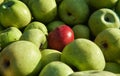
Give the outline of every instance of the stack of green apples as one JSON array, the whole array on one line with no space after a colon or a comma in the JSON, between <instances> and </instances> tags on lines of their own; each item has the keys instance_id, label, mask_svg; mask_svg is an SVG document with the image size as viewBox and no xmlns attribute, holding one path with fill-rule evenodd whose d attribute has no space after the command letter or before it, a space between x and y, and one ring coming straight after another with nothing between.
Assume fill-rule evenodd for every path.
<instances>
[{"instance_id":1,"label":"stack of green apples","mask_svg":"<svg viewBox=\"0 0 120 76\"><path fill-rule=\"evenodd\" d=\"M0 76L120 76L120 19L120 0L0 0Z\"/></svg>"}]
</instances>

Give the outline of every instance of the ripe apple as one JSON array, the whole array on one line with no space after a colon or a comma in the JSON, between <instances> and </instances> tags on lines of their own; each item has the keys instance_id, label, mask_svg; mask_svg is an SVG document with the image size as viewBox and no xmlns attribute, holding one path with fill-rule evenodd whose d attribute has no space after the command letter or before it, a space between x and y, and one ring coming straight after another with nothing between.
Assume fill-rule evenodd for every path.
<instances>
[{"instance_id":1,"label":"ripe apple","mask_svg":"<svg viewBox=\"0 0 120 76\"><path fill-rule=\"evenodd\" d=\"M55 18L57 14L57 5L55 0L29 0L28 4L27 2L29 9L30 9L35 20L39 21L43 23L48 23L54 19L55 19Z\"/></svg>"},{"instance_id":2,"label":"ripe apple","mask_svg":"<svg viewBox=\"0 0 120 76\"><path fill-rule=\"evenodd\" d=\"M33 42L39 49L43 49L47 47L43 47L46 46L47 40L46 36L45 35L41 30L37 29L30 29L25 31L24 31L21 37L20 36L20 40L25 40Z\"/></svg>"},{"instance_id":3,"label":"ripe apple","mask_svg":"<svg viewBox=\"0 0 120 76\"><path fill-rule=\"evenodd\" d=\"M105 71L109 71L115 73L116 74L120 74L120 64L113 62L106 62L106 65L104 69Z\"/></svg>"},{"instance_id":4,"label":"ripe apple","mask_svg":"<svg viewBox=\"0 0 120 76\"><path fill-rule=\"evenodd\" d=\"M56 21L53 21L48 24L47 25L48 32L51 32L52 31L57 27L61 25L66 24L64 22L59 20L54 20Z\"/></svg>"},{"instance_id":5,"label":"ripe apple","mask_svg":"<svg viewBox=\"0 0 120 76\"><path fill-rule=\"evenodd\" d=\"M15 41L19 40L22 34L22 33L18 28L14 27L10 27L5 29L0 33L0 48L2 49L11 43Z\"/></svg>"},{"instance_id":6,"label":"ripe apple","mask_svg":"<svg viewBox=\"0 0 120 76\"><path fill-rule=\"evenodd\" d=\"M6 2L4 2L4 3L0 5L0 23L5 27L11 27L12 26L13 27L22 28L26 26L31 20L31 13L28 7L22 2L18 0L10 0Z\"/></svg>"},{"instance_id":7,"label":"ripe apple","mask_svg":"<svg viewBox=\"0 0 120 76\"><path fill-rule=\"evenodd\" d=\"M41 49L41 54L42 56L41 61L40 65L41 63L41 68L40 72L44 67L45 66L49 63L53 61L60 61L61 59L60 60L61 56L62 53L57 50L51 49L43 49L42 51Z\"/></svg>"},{"instance_id":8,"label":"ripe apple","mask_svg":"<svg viewBox=\"0 0 120 76\"><path fill-rule=\"evenodd\" d=\"M67 25L63 25L58 27L54 30L52 31L48 34L48 47L52 49L56 49L57 50L62 51L62 50L67 44L71 43L74 39L74 34L71 28Z\"/></svg>"},{"instance_id":9,"label":"ripe apple","mask_svg":"<svg viewBox=\"0 0 120 76\"><path fill-rule=\"evenodd\" d=\"M73 70L70 68L72 67L70 67L66 64L60 61L55 61L48 63L42 70L39 74L39 76L67 76L72 73L73 73Z\"/></svg>"},{"instance_id":10,"label":"ripe apple","mask_svg":"<svg viewBox=\"0 0 120 76\"><path fill-rule=\"evenodd\" d=\"M48 31L46 26L44 26L46 25L38 21L34 21L30 23L25 27L24 31L31 29L39 29L47 36L48 35Z\"/></svg>"},{"instance_id":11,"label":"ripe apple","mask_svg":"<svg viewBox=\"0 0 120 76\"><path fill-rule=\"evenodd\" d=\"M68 76L116 76L116 74L108 71L104 71L92 70L86 70L88 71L84 71L74 72Z\"/></svg>"},{"instance_id":12,"label":"ripe apple","mask_svg":"<svg viewBox=\"0 0 120 76\"><path fill-rule=\"evenodd\" d=\"M108 28L119 28L120 26L120 22L119 18L116 13L112 10L107 8L104 8L97 10L94 12L92 14L89 19L88 24L91 30L93 35L96 36L97 36L97 34L104 30Z\"/></svg>"},{"instance_id":13,"label":"ripe apple","mask_svg":"<svg viewBox=\"0 0 120 76\"><path fill-rule=\"evenodd\" d=\"M83 23L88 19L89 15L89 8L87 4L84 0L63 0L60 4L58 8L59 17L67 24L72 26L73 25L81 23Z\"/></svg>"},{"instance_id":14,"label":"ripe apple","mask_svg":"<svg viewBox=\"0 0 120 76\"><path fill-rule=\"evenodd\" d=\"M36 74L40 73L39 72L40 65L39 65L41 58L41 53L36 45L29 41L25 41L21 40L22 41L17 41L12 43L6 47L1 51L0 60L0 70L1 76L37 76Z\"/></svg>"},{"instance_id":15,"label":"ripe apple","mask_svg":"<svg viewBox=\"0 0 120 76\"><path fill-rule=\"evenodd\" d=\"M80 38L84 38L89 39L90 37L90 31L88 27L88 26L80 24L73 26L72 29L74 33L75 39Z\"/></svg>"},{"instance_id":16,"label":"ripe apple","mask_svg":"<svg viewBox=\"0 0 120 76\"><path fill-rule=\"evenodd\" d=\"M119 0L89 0L88 2L90 6L91 6L96 9L107 8L112 8L116 5Z\"/></svg>"},{"instance_id":17,"label":"ripe apple","mask_svg":"<svg viewBox=\"0 0 120 76\"><path fill-rule=\"evenodd\" d=\"M94 40L97 45L99 46L103 53L106 61L112 61L117 62L115 61L119 62L120 60L120 29L116 28L109 28L105 30L100 33L96 36L95 40Z\"/></svg>"},{"instance_id":18,"label":"ripe apple","mask_svg":"<svg viewBox=\"0 0 120 76\"><path fill-rule=\"evenodd\" d=\"M70 66L74 67L78 70L80 71L89 70L103 70L105 66L105 60L102 52L100 48L93 42L87 39L83 38L78 38L80 39L76 39L72 42L65 46L62 52L61 57L61 61L69 65Z\"/></svg>"}]
</instances>

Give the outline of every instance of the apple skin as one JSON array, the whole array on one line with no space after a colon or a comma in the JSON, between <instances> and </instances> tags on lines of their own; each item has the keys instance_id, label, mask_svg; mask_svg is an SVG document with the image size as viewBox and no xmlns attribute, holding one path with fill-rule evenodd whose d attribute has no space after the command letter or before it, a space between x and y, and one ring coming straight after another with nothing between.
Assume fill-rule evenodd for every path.
<instances>
[{"instance_id":1,"label":"apple skin","mask_svg":"<svg viewBox=\"0 0 120 76\"><path fill-rule=\"evenodd\" d=\"M120 74L120 64L113 62L106 62L106 65L104 69L105 71L109 71L115 73L116 74Z\"/></svg>"},{"instance_id":2,"label":"apple skin","mask_svg":"<svg viewBox=\"0 0 120 76\"><path fill-rule=\"evenodd\" d=\"M47 36L48 35L48 31L46 26L44 26L46 25L38 21L34 21L30 23L25 27L24 31L31 29L39 29Z\"/></svg>"},{"instance_id":3,"label":"apple skin","mask_svg":"<svg viewBox=\"0 0 120 76\"><path fill-rule=\"evenodd\" d=\"M36 74L40 73L39 72L39 68L40 70L39 66L41 65L39 65L41 58L41 53L37 46L36 45L29 41L25 41L21 40L22 41L17 41L12 43L6 47L1 51L0 60L0 72L2 76L37 76Z\"/></svg>"},{"instance_id":4,"label":"apple skin","mask_svg":"<svg viewBox=\"0 0 120 76\"><path fill-rule=\"evenodd\" d=\"M67 76L72 73L73 73L73 70L70 68L72 67L70 67L66 64L60 61L55 61L48 63L42 70L39 74L39 76Z\"/></svg>"},{"instance_id":5,"label":"apple skin","mask_svg":"<svg viewBox=\"0 0 120 76\"><path fill-rule=\"evenodd\" d=\"M78 72L80 71L76 72L75 72L69 75L70 76L115 76L117 75L113 73L108 71L103 71L93 70L90 70L86 71L82 71Z\"/></svg>"},{"instance_id":6,"label":"apple skin","mask_svg":"<svg viewBox=\"0 0 120 76\"><path fill-rule=\"evenodd\" d=\"M84 0L63 0L60 4L58 8L59 17L60 17L62 21L64 21L67 25L71 25L71 26L81 23L83 23L88 19L89 15L89 8L87 4Z\"/></svg>"},{"instance_id":7,"label":"apple skin","mask_svg":"<svg viewBox=\"0 0 120 76\"><path fill-rule=\"evenodd\" d=\"M120 49L119 51L120 47L120 29L114 28L109 28L105 30L98 34L94 41L101 49L104 55L106 61L108 61L119 62L120 60Z\"/></svg>"},{"instance_id":8,"label":"apple skin","mask_svg":"<svg viewBox=\"0 0 120 76\"><path fill-rule=\"evenodd\" d=\"M97 10L94 12L93 11L93 15L92 13L89 19L88 24L93 35L96 36L97 36L97 34L104 30L108 28L119 28L120 27L120 23L119 18L116 13L112 10L107 8L104 8Z\"/></svg>"},{"instance_id":9,"label":"apple skin","mask_svg":"<svg viewBox=\"0 0 120 76\"><path fill-rule=\"evenodd\" d=\"M27 3L29 8L30 9L35 20L39 21L43 23L48 23L52 21L54 18L55 20L55 18L57 14L57 5L55 1L56 0L31 0Z\"/></svg>"},{"instance_id":10,"label":"apple skin","mask_svg":"<svg viewBox=\"0 0 120 76\"><path fill-rule=\"evenodd\" d=\"M73 26L72 29L74 33L75 39L80 38L84 38L89 39L90 37L90 30L88 26L80 24Z\"/></svg>"},{"instance_id":11,"label":"apple skin","mask_svg":"<svg viewBox=\"0 0 120 76\"><path fill-rule=\"evenodd\" d=\"M53 21L48 24L47 25L48 32L51 32L52 31L57 27L61 25L66 24L64 22L59 20L54 20L56 21Z\"/></svg>"},{"instance_id":12,"label":"apple skin","mask_svg":"<svg viewBox=\"0 0 120 76\"><path fill-rule=\"evenodd\" d=\"M2 4L4 1L5 0L0 0L0 4Z\"/></svg>"},{"instance_id":13,"label":"apple skin","mask_svg":"<svg viewBox=\"0 0 120 76\"><path fill-rule=\"evenodd\" d=\"M0 37L0 45L1 49L2 49L11 43L15 41L19 40L22 34L22 33L18 28L14 27L10 27L8 28L7 28L2 31L1 30Z\"/></svg>"},{"instance_id":14,"label":"apple skin","mask_svg":"<svg viewBox=\"0 0 120 76\"><path fill-rule=\"evenodd\" d=\"M88 4L94 8L95 9L108 8L112 8L116 5L119 0L104 0L106 1L102 0L98 0L100 1L94 0L89 0L88 3Z\"/></svg>"},{"instance_id":15,"label":"apple skin","mask_svg":"<svg viewBox=\"0 0 120 76\"><path fill-rule=\"evenodd\" d=\"M41 49L41 54L42 56L41 61L40 65L41 63L41 67L40 71L49 63L53 61L60 61L61 59L61 55L62 53L57 50L51 49L43 49L42 51Z\"/></svg>"},{"instance_id":16,"label":"apple skin","mask_svg":"<svg viewBox=\"0 0 120 76\"><path fill-rule=\"evenodd\" d=\"M46 43L47 43L47 39L45 35L41 30L37 29L31 29L24 31L21 37L20 36L20 40L25 40L33 42L39 49L43 49L47 48ZM45 47L44 48L44 46L45 46Z\"/></svg>"},{"instance_id":17,"label":"apple skin","mask_svg":"<svg viewBox=\"0 0 120 76\"><path fill-rule=\"evenodd\" d=\"M103 70L105 66L105 60L102 52L100 48L93 42L87 39L83 38L78 38L80 39L76 39L72 42L65 46L62 52L61 59L61 61L69 65L70 66L75 67L78 71L91 70Z\"/></svg>"},{"instance_id":18,"label":"apple skin","mask_svg":"<svg viewBox=\"0 0 120 76\"><path fill-rule=\"evenodd\" d=\"M21 28L25 27L29 22L30 24L31 18L31 13L28 7L22 2L18 0L9 0L11 1L4 2L4 3L0 5L0 23L5 27L12 27L10 26L14 27Z\"/></svg>"},{"instance_id":19,"label":"apple skin","mask_svg":"<svg viewBox=\"0 0 120 76\"><path fill-rule=\"evenodd\" d=\"M48 34L48 46L49 48L57 50L62 51L62 50L67 44L71 43L74 39L74 34L72 29L67 25L62 25L58 27L54 30L52 31Z\"/></svg>"}]
</instances>

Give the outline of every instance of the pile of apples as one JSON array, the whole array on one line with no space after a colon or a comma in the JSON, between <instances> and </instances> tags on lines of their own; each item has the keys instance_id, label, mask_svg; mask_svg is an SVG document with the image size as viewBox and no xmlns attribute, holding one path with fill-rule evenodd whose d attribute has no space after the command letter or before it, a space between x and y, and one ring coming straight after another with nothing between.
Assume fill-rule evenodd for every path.
<instances>
[{"instance_id":1,"label":"pile of apples","mask_svg":"<svg viewBox=\"0 0 120 76\"><path fill-rule=\"evenodd\" d=\"M0 0L0 76L120 76L120 0Z\"/></svg>"}]
</instances>

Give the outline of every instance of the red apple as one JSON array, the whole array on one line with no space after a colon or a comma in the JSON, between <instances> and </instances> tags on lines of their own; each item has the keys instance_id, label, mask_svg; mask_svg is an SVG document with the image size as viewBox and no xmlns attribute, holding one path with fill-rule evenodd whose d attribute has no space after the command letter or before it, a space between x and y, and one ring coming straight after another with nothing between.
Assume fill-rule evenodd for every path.
<instances>
[{"instance_id":1,"label":"red apple","mask_svg":"<svg viewBox=\"0 0 120 76\"><path fill-rule=\"evenodd\" d=\"M62 51L63 48L68 44L74 40L74 34L72 29L67 25L62 25L58 27L54 30L52 31L48 34L48 44L49 48L55 49L61 51Z\"/></svg>"}]
</instances>

